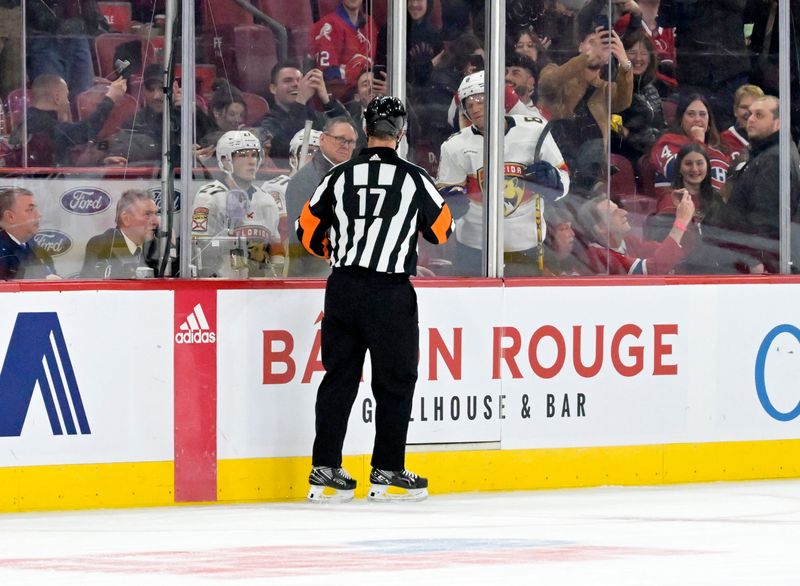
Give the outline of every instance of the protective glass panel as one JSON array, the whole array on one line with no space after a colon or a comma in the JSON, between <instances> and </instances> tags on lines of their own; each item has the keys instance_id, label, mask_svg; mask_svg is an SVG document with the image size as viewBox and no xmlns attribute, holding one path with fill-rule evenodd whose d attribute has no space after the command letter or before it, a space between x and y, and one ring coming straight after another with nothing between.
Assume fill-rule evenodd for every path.
<instances>
[{"instance_id":1,"label":"protective glass panel","mask_svg":"<svg viewBox=\"0 0 800 586\"><path fill-rule=\"evenodd\" d=\"M192 267L196 276L234 278L326 277L330 271L327 261L308 254L296 238L294 223L326 172L367 144L363 129L363 109L373 95L387 93L386 50L387 0L310 1L266 0L245 3L241 0L204 0L198 10L196 70L198 89L198 105L195 130L198 144L191 211Z\"/></svg>"}]
</instances>

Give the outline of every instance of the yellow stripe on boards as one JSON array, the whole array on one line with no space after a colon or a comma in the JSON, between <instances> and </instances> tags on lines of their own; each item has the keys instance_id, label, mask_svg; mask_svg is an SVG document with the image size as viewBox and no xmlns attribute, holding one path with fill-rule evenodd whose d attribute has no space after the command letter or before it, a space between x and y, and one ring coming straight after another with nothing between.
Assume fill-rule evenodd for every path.
<instances>
[{"instance_id":1,"label":"yellow stripe on boards","mask_svg":"<svg viewBox=\"0 0 800 586\"><path fill-rule=\"evenodd\" d=\"M518 450L445 451L408 453L407 468L430 479L430 494L482 491L502 491L569 488L609 485L656 485L660 484L800 477L800 440L738 442ZM222 460L218 466L218 500L227 502L292 500L305 498L307 492L310 457ZM358 482L356 497L365 497L369 482L370 456L345 457L343 465Z\"/></svg>"},{"instance_id":2,"label":"yellow stripe on boards","mask_svg":"<svg viewBox=\"0 0 800 586\"><path fill-rule=\"evenodd\" d=\"M0 468L0 512L17 512L28 511L161 506L174 504L174 465L172 461L160 462L92 464Z\"/></svg>"}]
</instances>

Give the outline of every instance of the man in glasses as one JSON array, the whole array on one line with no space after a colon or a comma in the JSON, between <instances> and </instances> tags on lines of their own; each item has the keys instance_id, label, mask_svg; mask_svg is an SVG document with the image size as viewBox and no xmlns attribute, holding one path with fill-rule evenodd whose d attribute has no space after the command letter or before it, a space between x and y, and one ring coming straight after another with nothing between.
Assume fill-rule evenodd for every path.
<instances>
[{"instance_id":1,"label":"man in glasses","mask_svg":"<svg viewBox=\"0 0 800 586\"><path fill-rule=\"evenodd\" d=\"M322 179L332 167L350 159L355 148L357 139L356 130L349 117L338 117L328 121L319 137L319 149L308 164L301 168L288 184L286 195L288 218L298 218L303 205L315 190ZM330 274L330 267L327 261L311 255L301 246L295 231L289 230L289 275L323 278Z\"/></svg>"}]
</instances>

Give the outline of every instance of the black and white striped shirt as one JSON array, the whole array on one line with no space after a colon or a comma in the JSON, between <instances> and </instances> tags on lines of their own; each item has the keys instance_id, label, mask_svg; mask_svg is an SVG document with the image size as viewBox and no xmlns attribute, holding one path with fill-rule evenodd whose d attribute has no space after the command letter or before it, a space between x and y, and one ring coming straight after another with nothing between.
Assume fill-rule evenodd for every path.
<instances>
[{"instance_id":1,"label":"black and white striped shirt","mask_svg":"<svg viewBox=\"0 0 800 586\"><path fill-rule=\"evenodd\" d=\"M383 273L415 274L417 261L417 233L421 232L425 239L435 244L443 244L453 231L452 215L428 174L422 169L399 157L394 149L386 147L364 148L357 157L334 167L323 180L305 207L295 225L299 240L310 253L330 260L332 267L358 266Z\"/></svg>"}]
</instances>

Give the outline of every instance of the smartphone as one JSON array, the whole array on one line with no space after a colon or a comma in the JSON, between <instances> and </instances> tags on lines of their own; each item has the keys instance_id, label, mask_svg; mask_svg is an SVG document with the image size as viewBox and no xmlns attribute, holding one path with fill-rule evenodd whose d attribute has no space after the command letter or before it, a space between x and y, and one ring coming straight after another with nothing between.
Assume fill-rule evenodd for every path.
<instances>
[{"instance_id":1,"label":"smartphone","mask_svg":"<svg viewBox=\"0 0 800 586\"><path fill-rule=\"evenodd\" d=\"M375 65L372 69L373 74L374 78L381 79L387 76L387 70L385 65Z\"/></svg>"},{"instance_id":2,"label":"smartphone","mask_svg":"<svg viewBox=\"0 0 800 586\"><path fill-rule=\"evenodd\" d=\"M105 77L110 81L114 81L120 77L121 77L123 73L131 64L129 60L117 59L114 64L114 70L109 74Z\"/></svg>"},{"instance_id":3,"label":"smartphone","mask_svg":"<svg viewBox=\"0 0 800 586\"><path fill-rule=\"evenodd\" d=\"M597 29L598 27L604 30L610 29L608 16L604 14L599 14L594 17L594 28Z\"/></svg>"}]
</instances>

